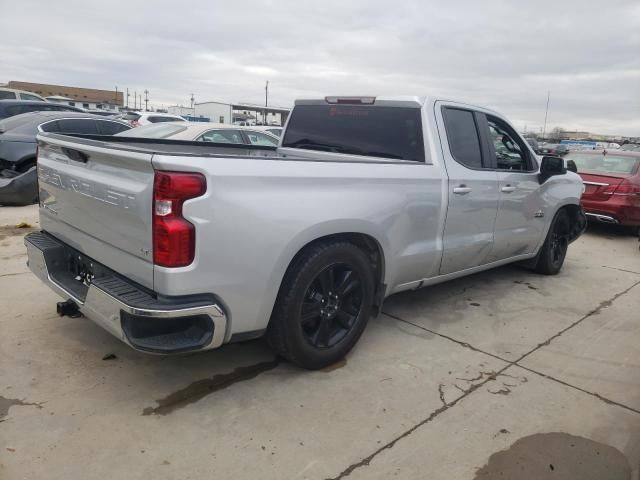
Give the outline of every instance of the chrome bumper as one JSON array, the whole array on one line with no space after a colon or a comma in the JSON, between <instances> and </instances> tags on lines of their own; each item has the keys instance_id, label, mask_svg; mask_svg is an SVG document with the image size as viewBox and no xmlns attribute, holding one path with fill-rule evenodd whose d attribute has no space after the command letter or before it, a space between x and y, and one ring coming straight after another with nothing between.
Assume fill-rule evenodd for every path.
<instances>
[{"instance_id":1,"label":"chrome bumper","mask_svg":"<svg viewBox=\"0 0 640 480\"><path fill-rule=\"evenodd\" d=\"M62 298L71 300L77 304L81 313L133 348L148 353L171 353L208 350L218 347L222 344L225 336L227 318L222 308L216 302L205 302L195 306L185 306L179 302L173 304L165 302L150 306L142 306L131 303L100 287L98 282L90 284L84 298L74 293L53 278L51 272L53 267L46 262L57 264L55 253L50 249L70 248L44 232L35 232L26 236L24 241L28 255L28 266L32 272ZM184 317L207 316L213 324L213 332L207 344L196 348L156 351L152 349L142 348L129 338L123 327L123 319L125 315L142 319L174 319L178 321ZM133 295L144 296L147 300L152 297L140 290ZM127 283L130 295L135 286ZM44 255L47 250L55 255Z\"/></svg>"}]
</instances>

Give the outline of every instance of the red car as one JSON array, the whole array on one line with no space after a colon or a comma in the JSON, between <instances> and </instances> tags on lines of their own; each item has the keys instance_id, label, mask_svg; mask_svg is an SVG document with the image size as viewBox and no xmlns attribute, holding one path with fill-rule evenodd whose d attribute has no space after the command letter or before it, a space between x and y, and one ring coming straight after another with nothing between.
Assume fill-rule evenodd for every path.
<instances>
[{"instance_id":1,"label":"red car","mask_svg":"<svg viewBox=\"0 0 640 480\"><path fill-rule=\"evenodd\" d=\"M640 152L616 150L601 150L597 151L573 151L566 155L565 159L574 161L585 185L585 191L582 196L581 203L588 218L599 222L617 224L636 228L640 226Z\"/></svg>"}]
</instances>

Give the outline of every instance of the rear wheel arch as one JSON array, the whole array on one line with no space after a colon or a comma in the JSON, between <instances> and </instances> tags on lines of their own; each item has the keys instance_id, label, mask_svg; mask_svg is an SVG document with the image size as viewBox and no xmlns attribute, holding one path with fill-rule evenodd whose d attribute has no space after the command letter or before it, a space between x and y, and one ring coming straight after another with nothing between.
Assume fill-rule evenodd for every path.
<instances>
[{"instance_id":1,"label":"rear wheel arch","mask_svg":"<svg viewBox=\"0 0 640 480\"><path fill-rule=\"evenodd\" d=\"M278 291L279 296L284 280L287 274L297 263L303 256L305 252L319 244L325 244L345 242L353 244L364 252L369 259L370 264L374 273L375 287L375 307L378 312L381 308L386 291L386 286L384 283L386 269L384 249L378 240L371 235L359 232L341 232L321 236L307 242L299 248L290 260L286 269L280 280Z\"/></svg>"}]
</instances>

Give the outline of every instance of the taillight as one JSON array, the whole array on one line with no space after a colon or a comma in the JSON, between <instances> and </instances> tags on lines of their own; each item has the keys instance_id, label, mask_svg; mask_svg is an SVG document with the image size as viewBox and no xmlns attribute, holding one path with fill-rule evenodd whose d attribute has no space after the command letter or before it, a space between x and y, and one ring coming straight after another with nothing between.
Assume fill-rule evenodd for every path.
<instances>
[{"instance_id":1,"label":"taillight","mask_svg":"<svg viewBox=\"0 0 640 480\"><path fill-rule=\"evenodd\" d=\"M616 195L631 196L640 195L640 185L633 183L626 179L616 186L617 185L609 185L603 193L609 195Z\"/></svg>"},{"instance_id":2,"label":"taillight","mask_svg":"<svg viewBox=\"0 0 640 480\"><path fill-rule=\"evenodd\" d=\"M153 252L154 264L165 267L181 267L191 264L195 256L195 227L182 216L182 209L184 201L203 195L206 190L206 181L203 175L196 173L157 171L154 178L153 233Z\"/></svg>"}]
</instances>

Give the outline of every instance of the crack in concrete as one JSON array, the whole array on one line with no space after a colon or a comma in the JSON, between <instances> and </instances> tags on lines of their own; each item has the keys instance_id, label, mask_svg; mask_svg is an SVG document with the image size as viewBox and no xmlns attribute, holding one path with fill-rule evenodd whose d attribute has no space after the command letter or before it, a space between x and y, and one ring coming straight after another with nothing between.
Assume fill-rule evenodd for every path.
<instances>
[{"instance_id":1,"label":"crack in concrete","mask_svg":"<svg viewBox=\"0 0 640 480\"><path fill-rule=\"evenodd\" d=\"M28 271L24 272L18 272L5 274L1 274L0 277L4 277L11 276L21 275L31 273L31 271Z\"/></svg>"},{"instance_id":2,"label":"crack in concrete","mask_svg":"<svg viewBox=\"0 0 640 480\"><path fill-rule=\"evenodd\" d=\"M444 402L443 384L439 384L439 392L443 405L434 411L430 415L384 445L368 456L357 462L350 465L337 476L327 478L327 480L340 480L348 476L355 470L368 465L380 453L394 447L396 443L410 435L419 428L430 422L438 416L456 405L484 385L502 375L511 376L503 373L512 366L516 366L546 378L600 399L606 403L618 406L640 414L640 411L603 397L598 394L590 392L552 377L522 366L518 362L545 346L549 345L552 341L590 317L597 314L602 310L612 305L615 300L640 284L639 281L608 299L601 302L596 308L591 310L582 317L524 354L515 361L509 361L497 355L479 349L466 342L461 341L385 312L382 313L398 321L406 323L448 340L469 349L492 357L507 363L505 367L487 377L479 383L470 385L469 389L462 395L449 403ZM507 394L499 391L494 393Z\"/></svg>"},{"instance_id":3,"label":"crack in concrete","mask_svg":"<svg viewBox=\"0 0 640 480\"><path fill-rule=\"evenodd\" d=\"M358 462L351 465L341 472L338 476L329 478L326 480L339 480L348 476L357 469L364 466L368 466L373 459L380 453L385 450L390 449L400 440L408 436L422 426L430 422L438 416L451 408L470 395L475 391L490 381L494 380L497 376L512 365L508 364L495 374L486 378L481 382L477 384L472 384L466 394L462 395L449 403L445 403L439 408L432 412L429 416L378 449L368 456Z\"/></svg>"},{"instance_id":4,"label":"crack in concrete","mask_svg":"<svg viewBox=\"0 0 640 480\"><path fill-rule=\"evenodd\" d=\"M624 269L616 267L613 267L604 265L601 267L628 273L637 274L635 275L640 275L640 272Z\"/></svg>"},{"instance_id":5,"label":"crack in concrete","mask_svg":"<svg viewBox=\"0 0 640 480\"><path fill-rule=\"evenodd\" d=\"M4 421L4 417L8 416L9 409L13 406L34 406L39 409L43 408L42 406L44 402L27 402L21 399L7 398L3 396L0 396L0 420Z\"/></svg>"},{"instance_id":6,"label":"crack in concrete","mask_svg":"<svg viewBox=\"0 0 640 480\"><path fill-rule=\"evenodd\" d=\"M556 382L560 384L574 389L594 397L610 405L617 406L632 412L635 413L640 414L640 410L634 408L610 399L599 394L582 388L571 384L547 374L538 371L528 367L521 365L515 365L532 373L542 377Z\"/></svg>"},{"instance_id":7,"label":"crack in concrete","mask_svg":"<svg viewBox=\"0 0 640 480\"><path fill-rule=\"evenodd\" d=\"M444 396L444 384L440 383L438 386L439 396L442 403L445 407L447 404L447 403Z\"/></svg>"}]
</instances>

